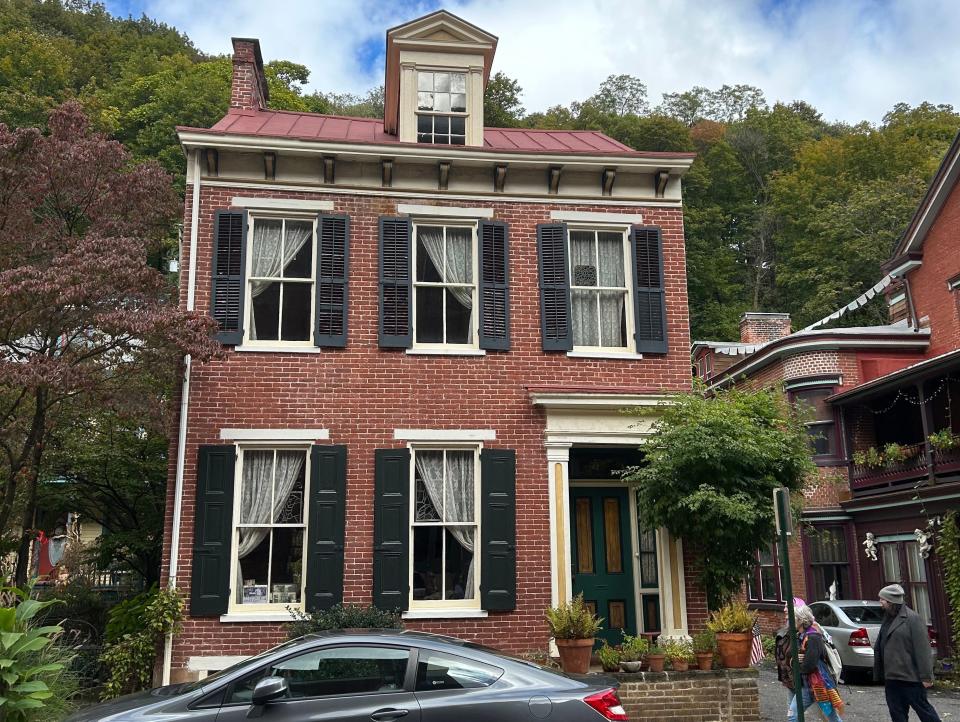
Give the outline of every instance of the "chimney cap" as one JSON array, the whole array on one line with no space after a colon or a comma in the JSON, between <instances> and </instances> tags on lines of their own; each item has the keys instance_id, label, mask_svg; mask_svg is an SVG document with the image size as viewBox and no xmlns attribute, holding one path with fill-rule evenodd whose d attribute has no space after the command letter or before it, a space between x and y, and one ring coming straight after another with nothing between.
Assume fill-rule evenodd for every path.
<instances>
[{"instance_id":1,"label":"chimney cap","mask_svg":"<svg viewBox=\"0 0 960 722\"><path fill-rule=\"evenodd\" d=\"M261 90L265 100L269 100L269 89L265 78L264 67L259 40L256 38L232 37L231 40L234 50L234 57L235 57L241 44L251 44L253 49L257 73L264 80Z\"/></svg>"},{"instance_id":2,"label":"chimney cap","mask_svg":"<svg viewBox=\"0 0 960 722\"><path fill-rule=\"evenodd\" d=\"M790 319L790 313L758 312L744 312L741 317L741 321L752 319L770 319L774 320L781 319Z\"/></svg>"}]
</instances>

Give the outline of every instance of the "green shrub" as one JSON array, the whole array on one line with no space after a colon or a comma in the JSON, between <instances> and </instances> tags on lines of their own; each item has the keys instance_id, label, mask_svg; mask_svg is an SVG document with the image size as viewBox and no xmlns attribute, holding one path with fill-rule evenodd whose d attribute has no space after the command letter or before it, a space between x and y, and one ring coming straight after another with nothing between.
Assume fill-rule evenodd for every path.
<instances>
[{"instance_id":1,"label":"green shrub","mask_svg":"<svg viewBox=\"0 0 960 722\"><path fill-rule=\"evenodd\" d=\"M108 643L115 643L121 640L124 636L136 634L142 628L144 616L147 608L157 594L157 586L153 585L150 589L118 603L108 610L104 633L104 640Z\"/></svg>"},{"instance_id":2,"label":"green shrub","mask_svg":"<svg viewBox=\"0 0 960 722\"><path fill-rule=\"evenodd\" d=\"M100 659L110 671L102 696L104 700L149 687L159 644L165 635L177 632L183 618L184 602L175 590L165 589L153 592L152 597L144 608L139 629L133 633L124 634L122 638L106 647Z\"/></svg>"},{"instance_id":3,"label":"green shrub","mask_svg":"<svg viewBox=\"0 0 960 722\"><path fill-rule=\"evenodd\" d=\"M765 656L771 659L774 659L776 654L776 638L772 635L761 635L761 640L762 646Z\"/></svg>"},{"instance_id":4,"label":"green shrub","mask_svg":"<svg viewBox=\"0 0 960 722\"><path fill-rule=\"evenodd\" d=\"M716 640L714 632L709 629L704 629L699 631L692 636L692 640L693 650L695 654L702 654L713 653L716 648Z\"/></svg>"},{"instance_id":5,"label":"green shrub","mask_svg":"<svg viewBox=\"0 0 960 722\"><path fill-rule=\"evenodd\" d=\"M602 666L605 671L615 671L622 659L621 651L616 648L611 646L604 640L603 645L597 650L597 654Z\"/></svg>"},{"instance_id":6,"label":"green shrub","mask_svg":"<svg viewBox=\"0 0 960 722\"><path fill-rule=\"evenodd\" d=\"M736 633L751 632L757 617L757 612L749 610L744 602L736 601L728 604L716 611L712 612L710 621L706 625L708 629L714 633Z\"/></svg>"},{"instance_id":7,"label":"green shrub","mask_svg":"<svg viewBox=\"0 0 960 722\"><path fill-rule=\"evenodd\" d=\"M41 600L57 599L61 602L42 611L38 618L45 624L61 624L65 631L73 632L77 638L99 643L103 637L110 605L92 586L85 578L75 578L64 584L42 590L35 588L35 592Z\"/></svg>"},{"instance_id":8,"label":"green shrub","mask_svg":"<svg viewBox=\"0 0 960 722\"><path fill-rule=\"evenodd\" d=\"M50 705L58 702L54 697L62 697L57 683L69 660L68 654L49 651L63 631L60 625L39 625L36 620L39 614L59 602L55 600L38 601L29 597L30 589L2 587L0 593L15 598L15 605L0 608L0 718L9 722L18 722L32 718L49 719Z\"/></svg>"},{"instance_id":9,"label":"green shrub","mask_svg":"<svg viewBox=\"0 0 960 722\"><path fill-rule=\"evenodd\" d=\"M623 633L623 641L621 645L621 661L642 661L650 650L650 644L646 638L638 637Z\"/></svg>"},{"instance_id":10,"label":"green shrub","mask_svg":"<svg viewBox=\"0 0 960 722\"><path fill-rule=\"evenodd\" d=\"M555 607L549 608L546 612L546 618L552 635L557 639L586 639L593 638L601 628L602 618L598 618L584 601L582 594L578 594L570 603L564 602Z\"/></svg>"},{"instance_id":11,"label":"green shrub","mask_svg":"<svg viewBox=\"0 0 960 722\"><path fill-rule=\"evenodd\" d=\"M669 640L659 643L660 649L665 656L672 661L686 661L691 662L695 660L692 645L688 642L677 640Z\"/></svg>"},{"instance_id":12,"label":"green shrub","mask_svg":"<svg viewBox=\"0 0 960 722\"><path fill-rule=\"evenodd\" d=\"M401 614L399 610L385 611L373 606L349 604L337 604L327 610L304 612L298 609L288 608L295 620L287 628L288 638L293 639L309 634L333 629L398 629L402 627Z\"/></svg>"}]
</instances>

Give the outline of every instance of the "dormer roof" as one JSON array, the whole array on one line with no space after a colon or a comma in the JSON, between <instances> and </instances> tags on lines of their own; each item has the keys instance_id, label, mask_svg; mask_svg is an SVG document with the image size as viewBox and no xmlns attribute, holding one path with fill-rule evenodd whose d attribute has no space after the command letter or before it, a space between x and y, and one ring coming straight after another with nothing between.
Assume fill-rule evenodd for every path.
<instances>
[{"instance_id":1,"label":"dormer roof","mask_svg":"<svg viewBox=\"0 0 960 722\"><path fill-rule=\"evenodd\" d=\"M483 56L483 81L485 87L489 78L498 38L445 10L440 10L386 31L385 103L384 124L386 134L397 134L399 125L400 65L400 50L413 50L440 53L469 53Z\"/></svg>"}]
</instances>

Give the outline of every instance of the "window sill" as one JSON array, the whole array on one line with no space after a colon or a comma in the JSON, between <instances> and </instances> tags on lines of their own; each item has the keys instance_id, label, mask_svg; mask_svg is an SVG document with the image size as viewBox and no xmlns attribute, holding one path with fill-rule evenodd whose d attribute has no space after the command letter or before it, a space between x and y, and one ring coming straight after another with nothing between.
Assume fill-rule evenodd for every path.
<instances>
[{"instance_id":1,"label":"window sill","mask_svg":"<svg viewBox=\"0 0 960 722\"><path fill-rule=\"evenodd\" d=\"M763 611L782 611L786 602L776 602L767 600L769 601L748 601L748 608L752 610Z\"/></svg>"},{"instance_id":2,"label":"window sill","mask_svg":"<svg viewBox=\"0 0 960 722\"><path fill-rule=\"evenodd\" d=\"M323 352L321 348L309 346L259 346L249 345L245 346L239 345L235 347L235 351L240 352L279 353L301 353L314 354Z\"/></svg>"},{"instance_id":3,"label":"window sill","mask_svg":"<svg viewBox=\"0 0 960 722\"><path fill-rule=\"evenodd\" d=\"M486 356L486 350L482 349L419 349L415 348L406 350L406 354L411 355L427 355L450 356Z\"/></svg>"},{"instance_id":4,"label":"window sill","mask_svg":"<svg viewBox=\"0 0 960 722\"><path fill-rule=\"evenodd\" d=\"M627 353L605 352L599 351L569 351L566 355L572 358L612 359L613 360L643 360L643 354Z\"/></svg>"},{"instance_id":5,"label":"window sill","mask_svg":"<svg viewBox=\"0 0 960 722\"><path fill-rule=\"evenodd\" d=\"M278 612L255 612L251 613L233 612L220 616L219 620L221 623L266 622L288 622L295 621L295 617L289 611L282 611Z\"/></svg>"},{"instance_id":6,"label":"window sill","mask_svg":"<svg viewBox=\"0 0 960 722\"><path fill-rule=\"evenodd\" d=\"M486 610L476 609L452 609L432 609L410 610L402 612L402 619L447 619L470 618L485 618L489 615Z\"/></svg>"}]
</instances>

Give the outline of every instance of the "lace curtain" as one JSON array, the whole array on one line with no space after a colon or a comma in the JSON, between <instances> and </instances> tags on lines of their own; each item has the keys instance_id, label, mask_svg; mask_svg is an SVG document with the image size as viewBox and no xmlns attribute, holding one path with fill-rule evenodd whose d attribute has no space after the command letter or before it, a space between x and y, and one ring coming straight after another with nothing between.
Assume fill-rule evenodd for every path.
<instances>
[{"instance_id":1,"label":"lace curtain","mask_svg":"<svg viewBox=\"0 0 960 722\"><path fill-rule=\"evenodd\" d=\"M622 320L624 311L625 293L621 291L594 291L580 289L572 292L572 322L575 345L618 347L626 346L622 331ZM593 233L577 233L572 231L570 245L571 282L573 286L600 286L622 288L625 284L624 277L622 243L619 238L604 238L602 233L595 244Z\"/></svg>"},{"instance_id":2,"label":"lace curtain","mask_svg":"<svg viewBox=\"0 0 960 722\"><path fill-rule=\"evenodd\" d=\"M415 464L431 502L442 520L446 522L473 522L475 517L474 494L474 455L470 452L420 452L415 454ZM463 548L472 555L467 574L463 599L474 599L475 537L475 527L447 526L445 528ZM446 456L446 495L444 498L444 460Z\"/></svg>"},{"instance_id":3,"label":"lace curtain","mask_svg":"<svg viewBox=\"0 0 960 722\"><path fill-rule=\"evenodd\" d=\"M263 527L243 527L244 524L269 524L278 520L287 503L304 465L305 454L298 451L276 451L276 466L274 470L274 451L246 451L243 457L240 520L236 590L238 602L242 602L243 570L242 560L251 554L266 537L271 529ZM271 484L273 484L273 503L271 509Z\"/></svg>"},{"instance_id":4,"label":"lace curtain","mask_svg":"<svg viewBox=\"0 0 960 722\"><path fill-rule=\"evenodd\" d=\"M431 261L445 283L472 284L471 264L472 260L472 248L471 235L468 231L461 234L448 231L446 239L446 263L444 259L444 232L442 227L420 227L418 231L418 238L422 243ZM463 286L446 288L462 306L468 310L472 309L473 292L471 287ZM470 324L467 341L472 342L473 324Z\"/></svg>"},{"instance_id":5,"label":"lace curtain","mask_svg":"<svg viewBox=\"0 0 960 722\"><path fill-rule=\"evenodd\" d=\"M286 243L283 242L283 221L255 221L254 226L251 266L251 276L256 277L279 277L282 268L286 268L312 236L312 225L304 223L286 223ZM256 298L266 291L274 281L251 281L251 300ZM255 315L251 309L250 316L250 339L257 339Z\"/></svg>"}]
</instances>

